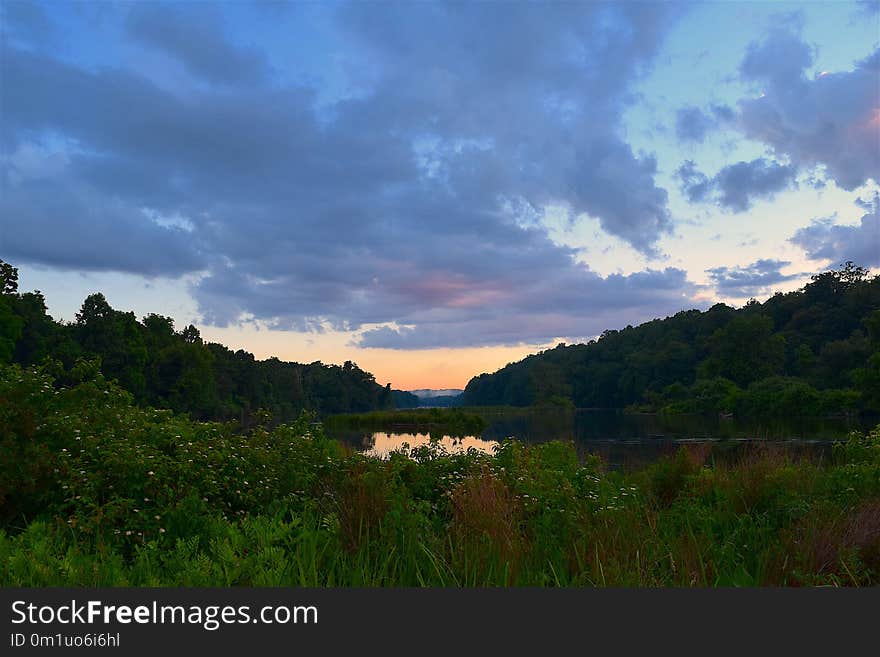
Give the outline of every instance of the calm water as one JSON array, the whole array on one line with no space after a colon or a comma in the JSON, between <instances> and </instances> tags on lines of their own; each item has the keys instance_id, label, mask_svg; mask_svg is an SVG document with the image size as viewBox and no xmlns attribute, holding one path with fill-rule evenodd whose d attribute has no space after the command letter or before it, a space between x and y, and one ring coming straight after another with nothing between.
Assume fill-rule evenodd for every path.
<instances>
[{"instance_id":1,"label":"calm water","mask_svg":"<svg viewBox=\"0 0 880 657\"><path fill-rule=\"evenodd\" d=\"M821 457L830 454L832 442L844 439L851 430L865 431L876 424L877 420L796 418L761 422L694 415L667 417L646 414L628 415L614 411L552 409L490 412L481 413L490 424L479 436L454 437L411 432L404 426L387 427L383 432L359 431L329 431L331 436L369 454L384 457L392 451L423 445L435 438L450 451L474 448L491 453L494 446L501 440L512 438L528 443L536 443L557 439L573 442L580 454L597 453L612 467L638 467L674 452L683 444L708 443L717 455L734 457L769 442L795 453Z\"/></svg>"}]
</instances>

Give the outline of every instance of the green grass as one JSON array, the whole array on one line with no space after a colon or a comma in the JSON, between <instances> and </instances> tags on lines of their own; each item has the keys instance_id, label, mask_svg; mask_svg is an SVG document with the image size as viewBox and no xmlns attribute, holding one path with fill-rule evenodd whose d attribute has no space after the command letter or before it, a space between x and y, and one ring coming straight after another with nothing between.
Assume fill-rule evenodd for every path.
<instances>
[{"instance_id":1,"label":"green grass","mask_svg":"<svg viewBox=\"0 0 880 657\"><path fill-rule=\"evenodd\" d=\"M647 586L880 585L880 429L837 445L829 462L796 459L774 445L757 448L738 461L715 460L710 446L693 446L638 472L611 471L597 458L580 461L572 445L559 442L530 446L505 441L494 456L477 453L451 454L434 444L383 461L353 453L326 437L307 415L294 424L237 434L231 425L195 422L167 411L136 407L128 394L99 377L70 388L57 388L49 375L38 371L3 366L0 379L0 586L280 586Z\"/></svg>"}]
</instances>

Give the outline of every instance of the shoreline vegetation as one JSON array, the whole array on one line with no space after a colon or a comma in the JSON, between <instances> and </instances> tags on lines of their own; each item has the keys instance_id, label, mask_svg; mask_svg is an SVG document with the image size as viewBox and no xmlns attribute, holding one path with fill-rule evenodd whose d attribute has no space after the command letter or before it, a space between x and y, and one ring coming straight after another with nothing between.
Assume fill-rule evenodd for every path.
<instances>
[{"instance_id":1,"label":"shoreline vegetation","mask_svg":"<svg viewBox=\"0 0 880 657\"><path fill-rule=\"evenodd\" d=\"M553 442L527 446L514 441L503 442L496 454L450 454L434 444L383 460L356 453L327 438L310 413L289 424L241 429L233 423L199 422L185 416L136 404L133 396L90 367L55 376L45 368L0 367L0 583L4 586L687 586L880 585L880 428L839 443L826 461L794 456L766 443L732 463L714 457L711 445L691 445L648 467L629 472L609 469L598 457L579 460L571 443Z\"/></svg>"},{"instance_id":2,"label":"shoreline vegetation","mask_svg":"<svg viewBox=\"0 0 880 657\"><path fill-rule=\"evenodd\" d=\"M323 425L329 429L402 430L409 432L416 432L446 435L453 437L461 437L471 435L479 435L488 425L485 419L478 414L458 408L424 408L416 409L385 411L374 411L366 413L333 415L324 419Z\"/></svg>"}]
</instances>

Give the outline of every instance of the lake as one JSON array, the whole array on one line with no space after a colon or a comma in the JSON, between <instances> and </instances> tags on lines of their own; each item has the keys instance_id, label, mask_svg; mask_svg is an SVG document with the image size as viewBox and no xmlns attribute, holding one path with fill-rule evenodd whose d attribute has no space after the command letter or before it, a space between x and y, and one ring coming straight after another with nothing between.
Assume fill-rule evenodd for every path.
<instances>
[{"instance_id":1,"label":"lake","mask_svg":"<svg viewBox=\"0 0 880 657\"><path fill-rule=\"evenodd\" d=\"M662 416L654 414L625 414L619 411L580 409L482 409L478 412L489 424L480 435L456 437L415 432L402 425L385 427L384 431L356 430L328 430L328 435L368 454L385 458L392 451L426 444L434 438L450 451L473 448L492 454L493 447L506 438L514 438L526 443L538 443L556 439L573 442L580 455L599 454L611 467L628 469L642 466L677 451L684 444L712 444L713 453L723 458L734 458L758 446L770 443L793 453L819 457L828 456L833 442L845 439L851 431L864 432L875 426L878 420L806 418L755 420L697 415Z\"/></svg>"}]
</instances>

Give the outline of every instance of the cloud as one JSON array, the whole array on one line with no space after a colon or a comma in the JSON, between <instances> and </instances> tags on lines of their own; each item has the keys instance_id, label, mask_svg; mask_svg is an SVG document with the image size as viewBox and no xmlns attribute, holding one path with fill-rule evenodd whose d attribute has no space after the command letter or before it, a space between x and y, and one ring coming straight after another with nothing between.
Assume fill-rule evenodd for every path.
<instances>
[{"instance_id":1,"label":"cloud","mask_svg":"<svg viewBox=\"0 0 880 657\"><path fill-rule=\"evenodd\" d=\"M672 312L687 303L693 288L681 270L651 271L604 279L575 260L575 251L553 243L541 223L526 226L515 208L530 208L540 218L544 204L565 205L572 216L595 216L602 228L647 255L657 255L657 241L674 228L653 156L634 152L622 135L621 116L632 101L631 84L647 71L676 10L666 5L519 5L406 5L389 12L355 2L333 14L337 39L368 73L355 96L341 94L317 106L320 85L288 86L267 75L267 57L232 42L214 11L138 5L125 24L130 34L178 60L207 83L174 90L123 63L91 67L4 44L0 75L16 93L4 95L3 174L18 181L14 193L4 200L14 235L10 256L54 266L171 274L203 272L191 290L205 321L222 326L250 318L283 329L365 331L362 344L499 344L594 333L614 322ZM11 156L34 148L64 156L56 169ZM396 335L369 332L379 326L411 327Z\"/></svg>"},{"instance_id":2,"label":"cloud","mask_svg":"<svg viewBox=\"0 0 880 657\"><path fill-rule=\"evenodd\" d=\"M877 81L880 70L880 50L876 50L849 71L824 73L809 80L804 71L814 62L811 48L789 30L775 30L763 41L751 44L739 70L744 79L761 85L761 97L739 100L739 125L746 136L766 144L798 168L824 164L828 176L844 189L852 190L870 180L880 181L880 150L877 146L880 135L880 86Z\"/></svg>"},{"instance_id":3,"label":"cloud","mask_svg":"<svg viewBox=\"0 0 880 657\"><path fill-rule=\"evenodd\" d=\"M536 208L549 203L568 205L573 215L588 214L597 218L603 228L645 254L656 255L655 242L673 229L664 191L653 181L657 165L651 156L637 156L619 134L620 115L629 98L628 87L653 56L675 9L665 6L642 7L595 5L568 5L538 6L525 3L505 9L505 20L499 20L498 7L483 3L464 10L426 4L385 15L364 4L348 5L343 20L354 40L365 45L387 69L371 103L396 122L396 130L430 116L430 122L417 127L423 136L449 149L456 140L476 140L492 144L489 150L470 149L468 158L439 159L440 176L461 190L479 185L486 192L507 197L521 196Z\"/></svg>"},{"instance_id":4,"label":"cloud","mask_svg":"<svg viewBox=\"0 0 880 657\"><path fill-rule=\"evenodd\" d=\"M429 313L414 326L380 327L364 331L355 344L362 347L401 349L419 349L450 346L545 344L557 338L575 339L596 335L610 326L622 326L669 315L681 309L683 298L694 295L698 287L688 281L684 270L671 268L604 277L586 269L572 271L559 268L537 278L524 276L515 287L498 292L489 312L474 313L452 307L441 313ZM472 288L460 288L461 299L467 300L469 294L486 294L481 287Z\"/></svg>"},{"instance_id":5,"label":"cloud","mask_svg":"<svg viewBox=\"0 0 880 657\"><path fill-rule=\"evenodd\" d=\"M26 43L45 43L55 38L54 27L41 5L35 2L5 2L0 7L0 38L5 39L9 38Z\"/></svg>"},{"instance_id":6,"label":"cloud","mask_svg":"<svg viewBox=\"0 0 880 657\"><path fill-rule=\"evenodd\" d=\"M771 199L775 194L796 184L797 169L790 165L784 165L759 158L748 162L744 161L725 166L711 179L697 169L693 160L686 160L675 173L680 182L682 191L691 202L702 202L713 200L722 207L734 212L743 212L749 209L756 199Z\"/></svg>"},{"instance_id":7,"label":"cloud","mask_svg":"<svg viewBox=\"0 0 880 657\"><path fill-rule=\"evenodd\" d=\"M678 109L676 113L676 134L680 142L693 142L702 143L708 134L723 124L732 122L735 117L734 111L726 105L712 105L708 112L694 106L688 106Z\"/></svg>"},{"instance_id":8,"label":"cloud","mask_svg":"<svg viewBox=\"0 0 880 657\"><path fill-rule=\"evenodd\" d=\"M719 204L735 212L742 212L749 209L755 198L770 199L778 192L788 188L794 184L797 173L795 167L766 161L763 157L747 162L741 162L723 167L715 176L714 182L719 192Z\"/></svg>"},{"instance_id":9,"label":"cloud","mask_svg":"<svg viewBox=\"0 0 880 657\"><path fill-rule=\"evenodd\" d=\"M706 175L699 171L696 164L693 160L687 160L675 171L675 177L681 182L681 190L691 203L707 201L713 189L714 181L709 179Z\"/></svg>"},{"instance_id":10,"label":"cloud","mask_svg":"<svg viewBox=\"0 0 880 657\"><path fill-rule=\"evenodd\" d=\"M858 199L857 204L866 209L866 214L862 216L859 225L836 225L833 218L819 219L813 221L810 226L798 230L790 241L804 249L810 259L817 260L827 259L837 264L852 261L861 266L880 266L880 196L876 192L873 199L867 202Z\"/></svg>"},{"instance_id":11,"label":"cloud","mask_svg":"<svg viewBox=\"0 0 880 657\"><path fill-rule=\"evenodd\" d=\"M19 149L3 166L4 192L0 197L0 216L4 217L0 234L4 257L14 262L45 264L67 269L124 271L149 276L182 274L200 269L205 265L205 260L188 232L178 227L161 225L141 209L125 201L100 194L87 185L63 178L68 164L65 158L30 147Z\"/></svg>"},{"instance_id":12,"label":"cloud","mask_svg":"<svg viewBox=\"0 0 880 657\"><path fill-rule=\"evenodd\" d=\"M866 15L870 17L880 13L880 0L857 0L857 4L861 14Z\"/></svg>"},{"instance_id":13,"label":"cloud","mask_svg":"<svg viewBox=\"0 0 880 657\"><path fill-rule=\"evenodd\" d=\"M577 174L573 181L574 193L568 200L574 200L573 208L576 213L585 212L598 218L601 226L605 231L622 239L639 251L651 256L659 255L654 243L660 235L672 233L672 220L667 208L667 192L653 184L657 166L654 157L636 158L629 146L617 138L596 138L577 153Z\"/></svg>"},{"instance_id":14,"label":"cloud","mask_svg":"<svg viewBox=\"0 0 880 657\"><path fill-rule=\"evenodd\" d=\"M801 274L786 275L781 273L781 269L790 265L791 262L772 259L761 259L745 267L719 267L706 270L712 280L717 290L722 296L740 298L748 297L765 292L780 283L798 278Z\"/></svg>"},{"instance_id":15,"label":"cloud","mask_svg":"<svg viewBox=\"0 0 880 657\"><path fill-rule=\"evenodd\" d=\"M772 31L765 40L751 43L740 65L740 72L747 79L768 81L777 91L787 88L803 80L803 71L813 63L813 50L793 32L783 28L779 28Z\"/></svg>"},{"instance_id":16,"label":"cloud","mask_svg":"<svg viewBox=\"0 0 880 657\"><path fill-rule=\"evenodd\" d=\"M231 41L225 33L222 16L207 5L200 5L197 11L187 10L186 5L170 5L162 3L136 3L128 15L126 29L129 36L142 44L160 50L180 62L191 74L213 83L226 84L253 84L265 80L269 74L269 66L265 55L255 48L238 46Z\"/></svg>"}]
</instances>

